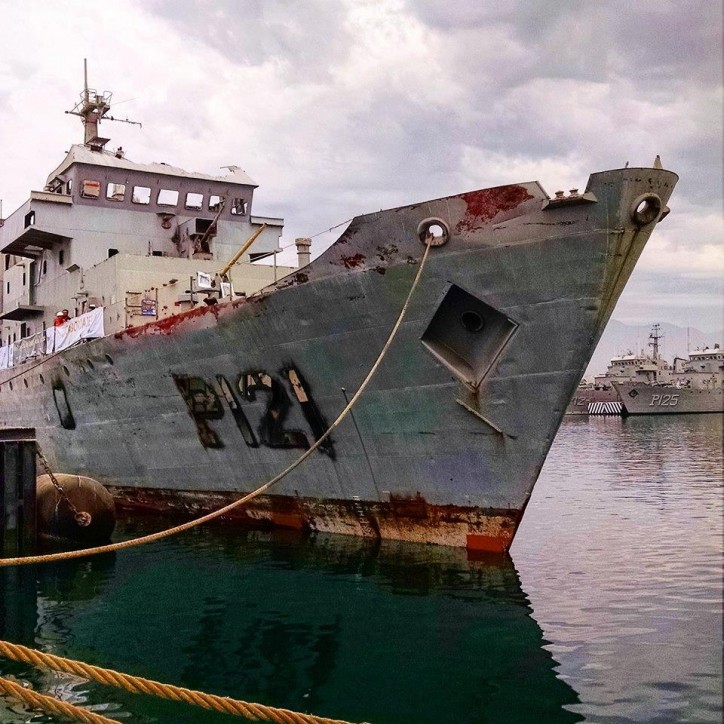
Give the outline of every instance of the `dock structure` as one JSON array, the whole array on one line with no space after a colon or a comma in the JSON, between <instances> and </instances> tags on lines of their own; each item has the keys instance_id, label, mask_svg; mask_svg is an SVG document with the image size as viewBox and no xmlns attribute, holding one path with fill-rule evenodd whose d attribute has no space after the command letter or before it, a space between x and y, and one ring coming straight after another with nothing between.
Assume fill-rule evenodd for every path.
<instances>
[{"instance_id":1,"label":"dock structure","mask_svg":"<svg viewBox=\"0 0 724 724\"><path fill-rule=\"evenodd\" d=\"M27 428L0 428L0 557L13 556L30 553L34 550L36 543L35 505L36 467L36 449L35 430Z\"/></svg>"}]
</instances>

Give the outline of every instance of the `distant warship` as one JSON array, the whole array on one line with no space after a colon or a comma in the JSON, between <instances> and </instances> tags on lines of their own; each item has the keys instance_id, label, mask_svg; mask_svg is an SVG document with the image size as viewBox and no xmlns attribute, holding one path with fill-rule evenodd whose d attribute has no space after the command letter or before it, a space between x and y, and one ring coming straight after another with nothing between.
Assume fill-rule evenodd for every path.
<instances>
[{"instance_id":1,"label":"distant warship","mask_svg":"<svg viewBox=\"0 0 724 724\"><path fill-rule=\"evenodd\" d=\"M89 89L87 83L74 111L84 122L85 138L0 227L2 290L0 369L0 426L32 428L54 471L91 476L110 488L120 505L135 509L196 515L231 501L277 474L320 437L371 368L401 308L428 244L429 258L408 313L382 365L352 413L302 466L234 516L236 525L275 526L452 545L490 551L508 550L562 417L618 299L654 227L664 216L678 176L661 168L625 168L592 174L585 190L548 196L537 181L489 188L359 216L321 256L309 262L309 239L298 239L299 269L251 263L278 252L283 220L254 213L255 182L236 166L222 177L186 172L163 163L135 164L99 134L99 123L110 109L111 95Z\"/></svg>"},{"instance_id":2,"label":"distant warship","mask_svg":"<svg viewBox=\"0 0 724 724\"><path fill-rule=\"evenodd\" d=\"M692 413L707 412L722 412L722 389L724 385L724 353L718 345L691 353L689 359L675 358L673 364L668 363L660 353L660 343L663 338L660 325L654 324L649 339L649 345L652 349L651 354L630 352L612 358L605 374L596 376L593 384L580 383L565 414L604 415Z\"/></svg>"},{"instance_id":3,"label":"distant warship","mask_svg":"<svg viewBox=\"0 0 724 724\"><path fill-rule=\"evenodd\" d=\"M689 354L689 360L675 358L673 369L667 380L662 383L647 385L637 382L615 382L614 387L622 402L626 414L636 415L647 414L724 413L724 352L717 343L714 347L697 350Z\"/></svg>"}]
</instances>

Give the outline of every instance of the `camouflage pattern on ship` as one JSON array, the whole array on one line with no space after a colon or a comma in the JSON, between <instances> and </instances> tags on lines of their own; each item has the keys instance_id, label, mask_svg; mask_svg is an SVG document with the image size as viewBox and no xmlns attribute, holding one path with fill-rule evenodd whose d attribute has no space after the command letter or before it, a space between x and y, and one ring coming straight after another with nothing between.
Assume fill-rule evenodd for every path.
<instances>
[{"instance_id":1,"label":"camouflage pattern on ship","mask_svg":"<svg viewBox=\"0 0 724 724\"><path fill-rule=\"evenodd\" d=\"M119 503L130 508L193 514L220 506L275 476L323 433L368 372L400 311L431 235L435 244L404 323L382 365L353 412L311 459L234 517L238 525L285 527L444 544L494 551L508 550L570 399L648 237L664 215L678 176L661 168L625 168L592 174L584 191L549 197L537 181L489 188L359 216L324 254L274 282L271 268L250 263L250 252L233 259L244 239L261 231L257 255L276 252L282 221L251 215L253 181L235 168L227 178L191 174L160 164L140 165L105 149L96 127L110 100L86 89L77 110L86 125L86 139L0 229L0 252L5 254L3 324L33 324L37 340L0 372L0 426L32 428L55 471L90 476L110 487ZM65 324L81 329L85 315L103 315L103 336L50 352L41 349L56 310L69 307L80 316ZM214 277L215 285L200 293L199 269Z\"/></svg>"}]
</instances>

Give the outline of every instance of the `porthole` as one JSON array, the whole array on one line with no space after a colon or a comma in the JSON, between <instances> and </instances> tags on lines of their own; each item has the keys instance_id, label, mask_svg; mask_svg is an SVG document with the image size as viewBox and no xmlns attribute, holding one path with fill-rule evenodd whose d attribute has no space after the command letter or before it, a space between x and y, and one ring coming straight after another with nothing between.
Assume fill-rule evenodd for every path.
<instances>
[{"instance_id":1,"label":"porthole","mask_svg":"<svg viewBox=\"0 0 724 724\"><path fill-rule=\"evenodd\" d=\"M14 390L13 389L13 384L11 380L8 384L9 384L10 391Z\"/></svg>"},{"instance_id":2,"label":"porthole","mask_svg":"<svg viewBox=\"0 0 724 724\"><path fill-rule=\"evenodd\" d=\"M41 374L39 374L39 378L42 385L43 384L45 383L44 376Z\"/></svg>"},{"instance_id":3,"label":"porthole","mask_svg":"<svg viewBox=\"0 0 724 724\"><path fill-rule=\"evenodd\" d=\"M70 376L70 372L67 366L63 366L63 371L65 372L66 376Z\"/></svg>"},{"instance_id":4,"label":"porthole","mask_svg":"<svg viewBox=\"0 0 724 724\"><path fill-rule=\"evenodd\" d=\"M94 365L91 360L86 360L86 363L90 371L94 370Z\"/></svg>"},{"instance_id":5,"label":"porthole","mask_svg":"<svg viewBox=\"0 0 724 724\"><path fill-rule=\"evenodd\" d=\"M634 222L639 226L647 225L657 219L661 213L662 203L659 197L656 194L650 193L638 197L633 203L631 215Z\"/></svg>"},{"instance_id":6,"label":"porthole","mask_svg":"<svg viewBox=\"0 0 724 724\"><path fill-rule=\"evenodd\" d=\"M105 353L105 358L110 365L113 365L114 363L114 362L110 355L106 354Z\"/></svg>"},{"instance_id":7,"label":"porthole","mask_svg":"<svg viewBox=\"0 0 724 724\"><path fill-rule=\"evenodd\" d=\"M418 237L422 243L434 246L443 246L449 239L449 230L446 223L438 218L428 218L419 223L417 231Z\"/></svg>"},{"instance_id":8,"label":"porthole","mask_svg":"<svg viewBox=\"0 0 724 724\"><path fill-rule=\"evenodd\" d=\"M482 317L478 312L472 310L468 310L463 312L460 319L462 325L468 332L475 333L480 332L484 326L484 321Z\"/></svg>"},{"instance_id":9,"label":"porthole","mask_svg":"<svg viewBox=\"0 0 724 724\"><path fill-rule=\"evenodd\" d=\"M23 378L23 382L25 387L28 388L29 385L28 382L27 378Z\"/></svg>"}]
</instances>

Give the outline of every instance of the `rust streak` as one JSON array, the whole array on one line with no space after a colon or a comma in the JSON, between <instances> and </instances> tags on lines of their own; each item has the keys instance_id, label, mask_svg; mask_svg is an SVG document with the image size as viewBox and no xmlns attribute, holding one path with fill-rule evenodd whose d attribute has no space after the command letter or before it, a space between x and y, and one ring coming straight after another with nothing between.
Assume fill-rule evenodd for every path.
<instances>
[{"instance_id":1,"label":"rust streak","mask_svg":"<svg viewBox=\"0 0 724 724\"><path fill-rule=\"evenodd\" d=\"M467 206L466 216L456 225L457 233L473 231L481 227L501 212L512 210L525 201L534 197L521 185L510 185L463 194L459 197L464 200Z\"/></svg>"},{"instance_id":2,"label":"rust streak","mask_svg":"<svg viewBox=\"0 0 724 724\"><path fill-rule=\"evenodd\" d=\"M473 552L495 552L508 551L521 517L521 511L510 509L491 509L472 506L436 505L428 502L418 493L414 495L392 494L389 501L321 499L274 495L258 497L245 507L233 511L219 522L244 528L262 529L281 528L303 531L361 535L366 537L430 543L463 547ZM192 518L218 508L237 498L239 494L145 489L111 488L119 510L171 515Z\"/></svg>"},{"instance_id":3,"label":"rust streak","mask_svg":"<svg viewBox=\"0 0 724 724\"><path fill-rule=\"evenodd\" d=\"M347 256L342 254L341 260L343 264L346 269L350 269L362 266L364 261L366 257L360 253L355 254Z\"/></svg>"}]
</instances>

